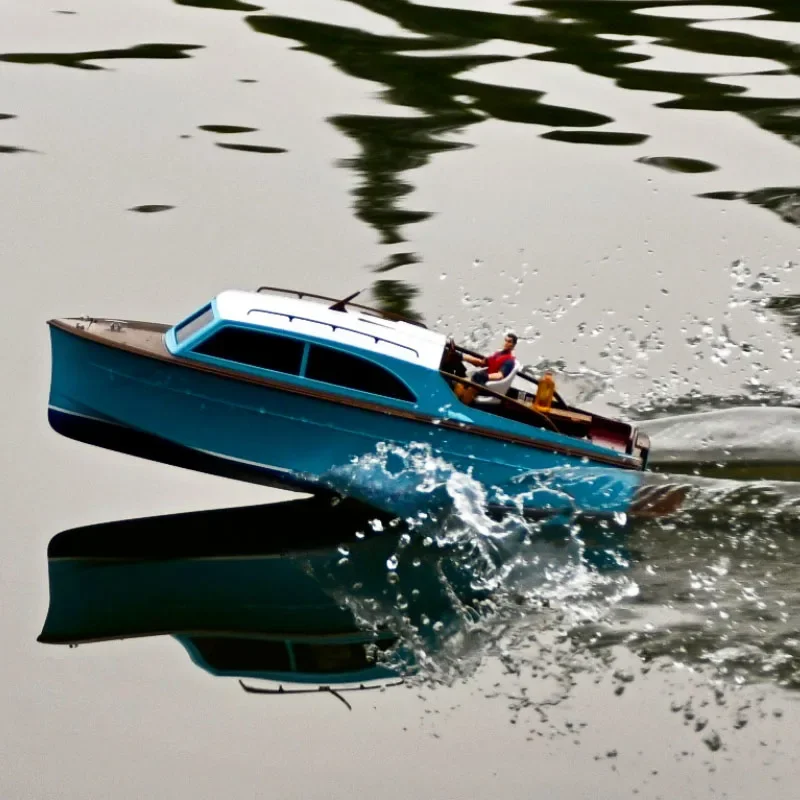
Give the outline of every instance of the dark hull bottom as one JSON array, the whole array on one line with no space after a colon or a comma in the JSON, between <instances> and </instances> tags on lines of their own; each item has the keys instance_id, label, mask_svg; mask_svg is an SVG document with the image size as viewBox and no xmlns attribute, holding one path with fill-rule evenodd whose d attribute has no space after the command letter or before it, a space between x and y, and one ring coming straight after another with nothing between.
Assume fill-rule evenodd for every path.
<instances>
[{"instance_id":1,"label":"dark hull bottom","mask_svg":"<svg viewBox=\"0 0 800 800\"><path fill-rule=\"evenodd\" d=\"M294 478L289 474L191 449L168 441L157 436L91 417L63 411L50 407L48 411L49 424L56 432L68 438L153 461L238 480L291 491L325 495L332 494L308 482Z\"/></svg>"}]
</instances>

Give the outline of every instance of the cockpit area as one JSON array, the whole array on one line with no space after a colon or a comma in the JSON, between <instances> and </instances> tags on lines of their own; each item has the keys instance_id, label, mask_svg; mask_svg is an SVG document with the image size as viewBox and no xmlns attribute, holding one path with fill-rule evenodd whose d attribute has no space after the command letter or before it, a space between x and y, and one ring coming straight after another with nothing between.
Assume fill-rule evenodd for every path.
<instances>
[{"instance_id":1,"label":"cockpit area","mask_svg":"<svg viewBox=\"0 0 800 800\"><path fill-rule=\"evenodd\" d=\"M476 383L471 380L476 371L465 362L464 356L485 359L482 354L456 344L450 339L443 351L440 372L452 389L455 397L464 405L504 418L539 428L543 428L626 453L639 455L650 446L645 437L639 438L630 424L587 412L569 405L552 385L549 391L542 391L542 377L536 377L517 360L510 373L499 380Z\"/></svg>"}]
</instances>

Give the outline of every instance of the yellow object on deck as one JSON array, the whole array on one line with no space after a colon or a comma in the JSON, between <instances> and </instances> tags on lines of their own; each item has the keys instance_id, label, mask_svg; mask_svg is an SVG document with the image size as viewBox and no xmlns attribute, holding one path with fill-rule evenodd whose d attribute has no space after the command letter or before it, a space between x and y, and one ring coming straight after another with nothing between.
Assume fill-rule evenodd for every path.
<instances>
[{"instance_id":1,"label":"yellow object on deck","mask_svg":"<svg viewBox=\"0 0 800 800\"><path fill-rule=\"evenodd\" d=\"M551 407L555 391L555 382L551 372L546 372L539 381L537 391L533 405L534 409L540 411L549 411Z\"/></svg>"}]
</instances>

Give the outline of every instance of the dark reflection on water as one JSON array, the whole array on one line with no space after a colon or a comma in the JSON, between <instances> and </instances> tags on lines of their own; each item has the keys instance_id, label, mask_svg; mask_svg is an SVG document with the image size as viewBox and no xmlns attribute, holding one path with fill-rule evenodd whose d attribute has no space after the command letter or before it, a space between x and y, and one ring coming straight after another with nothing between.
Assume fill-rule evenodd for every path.
<instances>
[{"instance_id":1,"label":"dark reflection on water","mask_svg":"<svg viewBox=\"0 0 800 800\"><path fill-rule=\"evenodd\" d=\"M763 129L794 143L800 139L800 120L795 102L751 96L744 87L709 80L727 75L724 70L690 73L655 67L651 55L626 51L646 36L658 45L678 51L728 57L766 59L776 65L762 74L797 75L800 58L794 43L760 38L746 31L709 30L692 19L637 13L663 4L659 2L536 0L517 4L532 7L532 16L427 6L405 0L354 0L360 8L394 22L411 35L381 35L353 27L267 13L246 16L247 24L256 32L299 42L300 49L322 56L346 74L382 85L382 98L391 105L412 109L416 115L336 114L329 121L359 145L359 154L340 163L358 174L360 183L353 191L355 215L375 229L385 245L406 241L405 227L430 218L436 212L405 207L414 185L400 176L427 164L434 155L471 146L463 137L470 126L489 118L544 127L543 138L581 145L638 145L650 138L647 131L587 130L613 123L613 114L557 105L542 91L471 80L469 74L477 67L524 59L575 65L586 73L611 79L616 86L629 90L666 93L672 96L656 103L657 107L738 113ZM84 69L104 69L92 61L131 58L187 58L198 45L164 43L76 53L13 53L0 55L0 60L34 64L48 63ZM718 199L743 199L777 212L786 221L797 224L795 189L765 189L701 195ZM712 170L713 165L656 153L645 162L681 173ZM548 50L512 56L461 52L494 40ZM759 4L762 20L798 22L800 13L793 5L773 1ZM260 6L235 0L173 0L180 5L243 12L261 10ZM379 269L391 269L411 262L390 256ZM277 152L269 147L256 152Z\"/></svg>"},{"instance_id":2,"label":"dark reflection on water","mask_svg":"<svg viewBox=\"0 0 800 800\"><path fill-rule=\"evenodd\" d=\"M770 187L749 191L724 191L704 193L700 197L719 200L744 200L749 203L766 209L776 214L784 221L796 226L800 225L800 187Z\"/></svg>"},{"instance_id":3,"label":"dark reflection on water","mask_svg":"<svg viewBox=\"0 0 800 800\"><path fill-rule=\"evenodd\" d=\"M696 20L645 15L636 12L647 8L664 7L664 3L590 2L548 2L524 2L520 4L549 10L551 22L561 18L574 18L574 23L561 26L542 24L551 34L541 38L538 43L554 47L553 51L532 56L535 60L571 63L590 73L612 78L617 85L625 89L664 92L678 96L658 103L657 107L738 112L770 132L782 134L793 141L792 136L800 132L800 124L784 118L777 124L771 115L763 116L768 109L773 114L786 106L786 101L745 96L743 87L708 81L729 73L712 71L690 74L649 68L647 55L620 52L631 43L599 38L603 33L624 37L653 37L657 44L689 52L741 58L759 58L776 62L771 74L796 74L800 58L795 44L761 38L741 32L712 30L698 27ZM798 22L800 15L795 5L772 1L756 4L768 14L758 18ZM717 3L718 8L741 7L739 3ZM643 70L626 68L637 63L648 68ZM685 3L671 6L699 4Z\"/></svg>"},{"instance_id":4,"label":"dark reflection on water","mask_svg":"<svg viewBox=\"0 0 800 800\"><path fill-rule=\"evenodd\" d=\"M11 145L4 145L0 144L0 154L5 154L10 155L22 153L31 153L35 151L22 147ZM15 119L16 115L8 113L0 113L0 121Z\"/></svg>"},{"instance_id":5,"label":"dark reflection on water","mask_svg":"<svg viewBox=\"0 0 800 800\"><path fill-rule=\"evenodd\" d=\"M374 651L389 648L397 639L388 631L361 629L352 613L332 596L332 577L343 558L339 548L356 541L355 532L368 529L374 516L344 502L336 507L311 499L262 506L130 520L67 531L52 538L49 547L50 608L39 641L52 644L70 644L168 634L177 638L195 664L214 675L272 679L293 682L356 682L392 677L394 672L375 662ZM365 580L385 579L385 561L395 545L388 538L363 542L364 557L354 556Z\"/></svg>"},{"instance_id":6,"label":"dark reflection on water","mask_svg":"<svg viewBox=\"0 0 800 800\"><path fill-rule=\"evenodd\" d=\"M607 123L611 118L592 112L549 105L542 101L543 92L481 83L460 76L479 66L513 60L508 56L480 55L441 55L434 51L471 47L492 38L526 41L519 33L528 25L524 18L447 9L429 8L409 3L362 0L357 5L394 20L408 30L423 37L383 36L342 26L273 15L248 17L248 23L258 32L299 41L302 49L325 57L345 73L384 85L383 98L391 104L416 109L422 116L336 115L330 121L360 145L361 155L341 163L361 174L362 184L355 191L357 216L377 229L383 243L394 244L405 240L401 227L430 217L431 212L400 208L398 203L414 189L412 185L400 179L399 174L425 165L434 154L462 149L469 144L447 140L446 136L463 133L465 128L488 118L550 126L589 126ZM509 19L507 36L498 35L494 28L499 19Z\"/></svg>"},{"instance_id":7,"label":"dark reflection on water","mask_svg":"<svg viewBox=\"0 0 800 800\"><path fill-rule=\"evenodd\" d=\"M372 293L376 300L379 308L387 312L401 315L411 320L422 321L422 316L417 312L413 310L413 299L419 294L419 290L404 280L381 279L374 282L372 288Z\"/></svg>"},{"instance_id":8,"label":"dark reflection on water","mask_svg":"<svg viewBox=\"0 0 800 800\"><path fill-rule=\"evenodd\" d=\"M197 127L201 130L221 134L233 134L253 132L257 131L257 128L237 125L215 124L204 124Z\"/></svg>"},{"instance_id":9,"label":"dark reflection on water","mask_svg":"<svg viewBox=\"0 0 800 800\"><path fill-rule=\"evenodd\" d=\"M133 207L132 207L127 210L140 213L156 213L161 212L175 208L175 206L162 204L145 204Z\"/></svg>"},{"instance_id":10,"label":"dark reflection on water","mask_svg":"<svg viewBox=\"0 0 800 800\"><path fill-rule=\"evenodd\" d=\"M691 174L710 172L714 171L718 169L716 165L696 159L663 156L665 157L643 157L636 160L640 163L651 165L665 170L671 172Z\"/></svg>"},{"instance_id":11,"label":"dark reflection on water","mask_svg":"<svg viewBox=\"0 0 800 800\"><path fill-rule=\"evenodd\" d=\"M339 160L341 166L351 168L361 176L363 184L354 191L356 215L380 232L382 243L392 245L406 240L399 230L404 225L422 221L430 217L430 212L415 211L399 208L397 203L414 189L412 185L399 179L398 173L425 166L434 153L461 149L467 145L442 141L434 138L443 131L440 126L425 120L387 117L367 117L351 115L336 117L332 120L338 129L358 142L363 152L358 157Z\"/></svg>"},{"instance_id":12,"label":"dark reflection on water","mask_svg":"<svg viewBox=\"0 0 800 800\"><path fill-rule=\"evenodd\" d=\"M555 104L541 91L469 80L469 72L478 67L516 59L505 55L457 53L494 40L547 48L518 58L575 65L586 73L611 79L615 85L627 90L666 93L672 97L655 103L657 107L738 113L764 130L794 143L800 140L800 117L786 100L749 96L744 87L710 81L728 73L712 69L694 74L655 67L651 55L625 51L642 36L677 51L741 58L769 59L776 67L762 74L796 75L800 61L795 44L759 38L746 32L710 30L697 25L697 20L640 14L636 12L664 5L659 2L533 0L517 4L546 13L532 16L432 7L404 0L354 0L361 8L393 21L414 36L384 36L354 28L272 14L248 16L247 22L255 31L300 42L300 49L323 56L344 73L380 84L385 102L415 110L418 117L344 114L333 116L329 121L360 145L360 154L341 163L358 174L362 183L354 190L356 215L376 229L385 245L405 241L404 227L430 218L434 211L409 209L403 205L414 186L399 176L427 164L434 155L470 146L463 138L469 127L488 118L545 127L543 138L582 145L638 145L648 140L649 132L592 130L613 122L613 115ZM717 199L742 198L778 212L784 220L796 224L793 199L789 209L781 191L765 189L752 192L706 195ZM710 172L716 166L694 159L655 154L645 162L678 173ZM793 5L773 1L758 4L767 13L758 19L800 21L800 13ZM400 265L388 260L383 269ZM670 7L693 4L671 2Z\"/></svg>"},{"instance_id":13,"label":"dark reflection on water","mask_svg":"<svg viewBox=\"0 0 800 800\"><path fill-rule=\"evenodd\" d=\"M78 52L72 53L14 53L0 54L0 61L25 64L49 64L88 70L102 70L106 67L87 62L99 60L130 59L179 59L191 57L189 51L203 48L202 45L154 43L136 45L128 48Z\"/></svg>"},{"instance_id":14,"label":"dark reflection on water","mask_svg":"<svg viewBox=\"0 0 800 800\"><path fill-rule=\"evenodd\" d=\"M242 2L238 0L174 0L175 4L186 6L211 9L241 11L243 12L260 10L264 7Z\"/></svg>"},{"instance_id":15,"label":"dark reflection on water","mask_svg":"<svg viewBox=\"0 0 800 800\"><path fill-rule=\"evenodd\" d=\"M414 253L402 252L404 253L395 253L386 258L382 263L373 267L374 271L379 273L393 270L400 267L416 263L419 263L420 259L418 255Z\"/></svg>"},{"instance_id":16,"label":"dark reflection on water","mask_svg":"<svg viewBox=\"0 0 800 800\"><path fill-rule=\"evenodd\" d=\"M39 641L49 644L77 644L154 635L172 635L185 647L193 663L214 675L292 683L327 684L361 683L423 673L425 678L468 677L461 662L468 653L475 663L494 649L491 625L504 626L517 617L535 614L542 606L517 578L527 571L520 559L530 541L528 528L520 528L504 542L465 537L435 540L407 524L346 500L334 505L327 500L312 498L265 505L121 521L68 530L53 537L48 548L50 604ZM615 534L586 528L587 543L578 558L598 570L619 570L625 551ZM565 527L538 531L559 553L572 536Z\"/></svg>"},{"instance_id":17,"label":"dark reflection on water","mask_svg":"<svg viewBox=\"0 0 800 800\"><path fill-rule=\"evenodd\" d=\"M9 154L28 153L37 152L26 148L16 146L4 145L0 145L0 154Z\"/></svg>"},{"instance_id":18,"label":"dark reflection on water","mask_svg":"<svg viewBox=\"0 0 800 800\"><path fill-rule=\"evenodd\" d=\"M576 144L611 145L636 145L645 142L649 137L643 134L606 131L567 131L557 130L542 134L541 138L550 140Z\"/></svg>"},{"instance_id":19,"label":"dark reflection on water","mask_svg":"<svg viewBox=\"0 0 800 800\"><path fill-rule=\"evenodd\" d=\"M517 4L531 7L531 15L432 7L406 0L353 0L358 7L392 21L410 35L380 35L359 28L267 13L245 16L247 25L258 33L299 42L299 49L324 57L342 73L383 86L380 96L388 104L413 111L400 114L334 114L328 121L359 145L358 154L339 163L357 174L360 183L353 189L355 215L376 230L382 243L391 247L407 240L407 226L430 219L436 210L407 207L414 186L404 175L425 166L436 154L451 153L472 146L465 138L470 127L487 119L537 126L536 136L580 146L630 146L645 143L652 132L599 129L614 122L613 114L560 105L541 90L471 80L470 73L481 66L527 60L570 64L589 74L606 78L622 89L669 94L655 105L662 108L733 112L792 143L800 142L800 120L796 102L755 96L743 87L711 80L737 71L736 58L768 60L762 75L797 75L800 56L794 43L752 36L748 29L722 31L703 27L703 20L637 13L664 5L659 2L536 0ZM0 55L0 60L33 64L54 64L85 69L102 69L97 60L135 58L187 58L198 45L164 43L76 53L13 53ZM706 193L699 196L716 199L742 199L770 210L791 224L797 224L796 187ZM731 58L731 64L691 73L660 66L643 41L680 52ZM715 169L713 163L656 153L637 160L678 173L699 173ZM401 279L376 286L378 299L394 309L408 309L415 290ZM757 21L800 22L798 8L773 0L757 5L766 12ZM174 0L179 5L246 12L262 7L236 0ZM468 52L472 48L496 41L516 43L524 48L520 56ZM409 252L389 255L375 270L383 272L417 262L419 257ZM220 144L222 148L264 153L283 152L273 146ZM232 133L240 126L202 126L208 130ZM646 52L629 52L633 43ZM670 3L673 8L692 3Z\"/></svg>"},{"instance_id":20,"label":"dark reflection on water","mask_svg":"<svg viewBox=\"0 0 800 800\"><path fill-rule=\"evenodd\" d=\"M50 644L76 644L143 636L172 635L184 646L193 663L215 676L265 679L282 684L350 684L397 678L443 685L473 677L485 659L498 658L515 669L551 669L566 676L585 667L587 655L600 667L610 645L624 645L646 661L656 658L708 667L716 674L800 688L800 641L797 636L800 539L796 534L800 494L786 483L697 481L682 511L672 518L615 524L584 521L573 525L531 525L513 517L497 522L453 518L430 525L393 519L349 500L336 504L321 498L113 522L65 531L52 539L48 548L50 605L39 641ZM558 647L545 646L557 630L565 633Z\"/></svg>"},{"instance_id":21,"label":"dark reflection on water","mask_svg":"<svg viewBox=\"0 0 800 800\"><path fill-rule=\"evenodd\" d=\"M215 142L216 146L225 149L245 152L267 154L278 154L288 152L286 149L278 147L245 144L221 142Z\"/></svg>"},{"instance_id":22,"label":"dark reflection on water","mask_svg":"<svg viewBox=\"0 0 800 800\"><path fill-rule=\"evenodd\" d=\"M428 618L427 631L435 639L434 625L443 626L458 613L449 593L456 584L443 580L440 559L416 547L412 563L392 564L402 526L380 537L372 531L382 516L346 501L332 507L328 501L309 499L260 506L123 521L67 531L53 538L48 549L51 605L39 641L51 644L75 644L136 636L173 635L184 646L195 664L215 675L257 678L292 683L355 683L395 677L409 665L407 643L401 642L393 669L379 655L398 645L398 634L383 619L361 620L345 600L349 593L369 600L371 610L391 620L399 582L408 598L402 607L403 619L420 631ZM459 587L469 594L468 582Z\"/></svg>"}]
</instances>

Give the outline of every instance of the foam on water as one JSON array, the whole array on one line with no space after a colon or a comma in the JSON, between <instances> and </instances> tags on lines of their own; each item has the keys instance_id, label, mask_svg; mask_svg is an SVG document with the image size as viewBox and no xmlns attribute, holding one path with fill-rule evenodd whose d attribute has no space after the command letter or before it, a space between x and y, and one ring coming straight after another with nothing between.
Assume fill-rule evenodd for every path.
<instances>
[{"instance_id":1,"label":"foam on water","mask_svg":"<svg viewBox=\"0 0 800 800\"><path fill-rule=\"evenodd\" d=\"M645 422L640 427L650 436L652 444L651 464L668 466L672 462L690 462L696 464L710 462L752 461L791 463L800 463L800 409L788 407L741 407L663 417Z\"/></svg>"}]
</instances>

